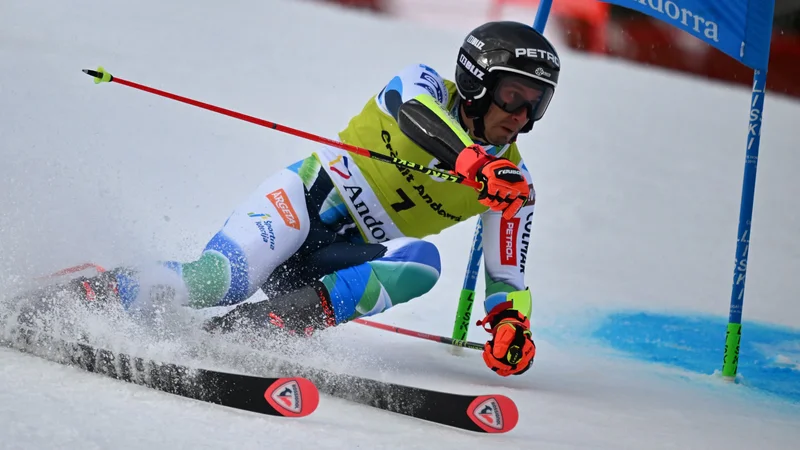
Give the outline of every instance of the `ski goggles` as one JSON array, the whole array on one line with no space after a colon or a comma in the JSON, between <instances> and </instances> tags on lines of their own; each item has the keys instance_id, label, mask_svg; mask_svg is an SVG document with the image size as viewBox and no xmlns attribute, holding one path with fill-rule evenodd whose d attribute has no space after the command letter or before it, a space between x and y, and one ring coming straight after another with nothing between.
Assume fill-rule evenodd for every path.
<instances>
[{"instance_id":1,"label":"ski goggles","mask_svg":"<svg viewBox=\"0 0 800 450\"><path fill-rule=\"evenodd\" d=\"M554 87L548 84L526 76L511 74L502 74L499 79L493 93L493 102L504 111L508 113L516 113L524 108L527 112L529 120L537 121L542 118L554 94Z\"/></svg>"}]
</instances>

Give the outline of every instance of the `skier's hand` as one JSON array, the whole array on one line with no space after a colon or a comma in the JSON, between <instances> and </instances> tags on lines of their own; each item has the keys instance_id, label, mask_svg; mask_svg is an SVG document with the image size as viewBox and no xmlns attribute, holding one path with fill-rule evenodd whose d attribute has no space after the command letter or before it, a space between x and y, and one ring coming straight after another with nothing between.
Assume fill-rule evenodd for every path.
<instances>
[{"instance_id":1,"label":"skier's hand","mask_svg":"<svg viewBox=\"0 0 800 450\"><path fill-rule=\"evenodd\" d=\"M518 375L524 373L531 365L535 356L536 348L531 336L529 319L525 317L519 312L511 308L511 302L506 302L498 305L483 319L477 322L478 326L488 324L491 328L487 330L492 334L492 339L485 344L483 358L488 367L501 376Z\"/></svg>"},{"instance_id":2,"label":"skier's hand","mask_svg":"<svg viewBox=\"0 0 800 450\"><path fill-rule=\"evenodd\" d=\"M530 193L530 188L520 169L508 159L496 157L487 153L480 145L474 144L462 150L457 159L455 169L456 173L469 179L483 183L483 188L479 193L478 199L480 203L495 211L502 211L505 219L509 220L524 206Z\"/></svg>"}]
</instances>

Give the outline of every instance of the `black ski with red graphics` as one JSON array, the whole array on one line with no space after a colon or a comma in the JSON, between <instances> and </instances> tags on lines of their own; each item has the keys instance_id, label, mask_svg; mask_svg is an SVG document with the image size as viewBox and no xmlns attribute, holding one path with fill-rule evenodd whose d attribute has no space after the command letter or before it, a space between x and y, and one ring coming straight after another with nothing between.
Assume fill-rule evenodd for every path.
<instances>
[{"instance_id":1,"label":"black ski with red graphics","mask_svg":"<svg viewBox=\"0 0 800 450\"><path fill-rule=\"evenodd\" d=\"M132 383L171 394L237 409L273 416L302 417L311 414L319 404L319 393L313 382L301 377L265 377L244 375L203 369L197 369L172 363L164 363L98 348L87 344L70 342L23 327L14 327L8 337L0 338L0 343L63 364L79 368L89 372Z\"/></svg>"}]
</instances>

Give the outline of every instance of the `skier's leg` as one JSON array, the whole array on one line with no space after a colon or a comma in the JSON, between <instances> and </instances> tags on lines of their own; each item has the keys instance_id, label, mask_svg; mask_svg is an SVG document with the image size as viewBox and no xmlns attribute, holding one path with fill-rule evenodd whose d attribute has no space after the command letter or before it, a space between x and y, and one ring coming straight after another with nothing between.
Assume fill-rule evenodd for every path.
<instances>
[{"instance_id":1,"label":"skier's leg","mask_svg":"<svg viewBox=\"0 0 800 450\"><path fill-rule=\"evenodd\" d=\"M312 222L306 206L306 185L296 169L287 168L266 180L243 201L228 218L221 229L208 243L197 260L187 262L167 261L133 267L120 267L93 277L78 277L67 283L22 295L37 300L68 295L77 297L87 303L120 303L129 312L146 316L159 306L170 307L189 305L196 308L237 303L251 296L270 275L273 270L300 250L313 251L316 247L305 242L311 234L315 243L333 239L320 236L326 233L333 234L322 224ZM300 162L300 166L315 158L311 157Z\"/></svg>"},{"instance_id":2,"label":"skier's leg","mask_svg":"<svg viewBox=\"0 0 800 450\"><path fill-rule=\"evenodd\" d=\"M258 288L270 280L275 269L303 258L332 243L358 236L358 231L341 198L317 158L312 155L291 165L263 183L232 214L221 229L209 242L198 260L189 262L166 262L150 268L152 279L174 286L186 305L196 308L235 304L252 296ZM122 279L119 285L128 287L120 290L122 301L129 309L137 304L146 306L149 297L141 294L142 283L137 280L130 281ZM273 281L272 286L278 288L282 283Z\"/></svg>"},{"instance_id":3,"label":"skier's leg","mask_svg":"<svg viewBox=\"0 0 800 450\"><path fill-rule=\"evenodd\" d=\"M385 254L374 260L333 272L320 280L330 295L332 305L336 315L336 324L342 323L357 317L374 315L398 304L404 303L427 293L437 282L441 271L440 256L435 245L426 241L408 237L391 240L380 244L386 248ZM320 251L326 253L329 247Z\"/></svg>"},{"instance_id":4,"label":"skier's leg","mask_svg":"<svg viewBox=\"0 0 800 450\"><path fill-rule=\"evenodd\" d=\"M120 291L121 300L127 309L147 309L151 296L141 294L154 285L168 285L177 287L177 298L191 308L199 308L235 304L252 296L276 268L300 250L313 227L307 210L304 183L295 171L284 169L265 181L243 202L231 214L219 232L215 234L205 247L199 259L189 262L166 262L142 271L136 283L131 284L136 289L127 289Z\"/></svg>"},{"instance_id":5,"label":"skier's leg","mask_svg":"<svg viewBox=\"0 0 800 450\"><path fill-rule=\"evenodd\" d=\"M437 248L429 242L413 238L399 238L379 244L336 243L320 249L304 259L310 274L328 273L302 287L279 294L265 301L243 304L228 313L209 322L207 329L226 331L246 327L258 330L268 328L270 324L297 333L310 334L313 330L341 324L358 317L373 315L427 293L437 282L440 272L440 260ZM362 258L357 264L354 258Z\"/></svg>"},{"instance_id":6,"label":"skier's leg","mask_svg":"<svg viewBox=\"0 0 800 450\"><path fill-rule=\"evenodd\" d=\"M336 188L315 156L309 156L283 170L278 176L266 182L243 204L233 213L221 230L207 245L201 258L195 262L170 265L186 282L191 307L203 307L235 304L252 296L258 288L268 284L274 288L287 290L286 285L293 285L285 269L333 243L345 241L359 235ZM346 264L357 264L368 259L345 260ZM303 274L308 274L311 266L298 268ZM282 273L280 277L275 276L275 272Z\"/></svg>"}]
</instances>

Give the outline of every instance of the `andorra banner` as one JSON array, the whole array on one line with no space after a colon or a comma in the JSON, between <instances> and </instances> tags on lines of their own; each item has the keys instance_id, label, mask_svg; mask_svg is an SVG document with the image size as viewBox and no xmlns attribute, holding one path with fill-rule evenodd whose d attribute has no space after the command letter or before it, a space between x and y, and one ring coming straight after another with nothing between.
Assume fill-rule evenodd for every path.
<instances>
[{"instance_id":1,"label":"andorra banner","mask_svg":"<svg viewBox=\"0 0 800 450\"><path fill-rule=\"evenodd\" d=\"M687 32L711 45L749 67L756 70L767 70L774 8L774 0L601 0L601 1L635 10L661 20Z\"/></svg>"}]
</instances>

